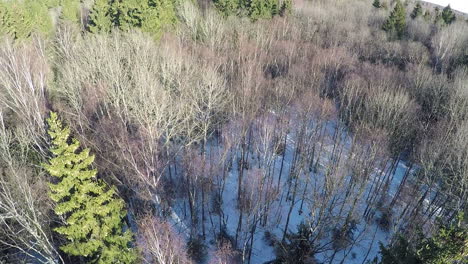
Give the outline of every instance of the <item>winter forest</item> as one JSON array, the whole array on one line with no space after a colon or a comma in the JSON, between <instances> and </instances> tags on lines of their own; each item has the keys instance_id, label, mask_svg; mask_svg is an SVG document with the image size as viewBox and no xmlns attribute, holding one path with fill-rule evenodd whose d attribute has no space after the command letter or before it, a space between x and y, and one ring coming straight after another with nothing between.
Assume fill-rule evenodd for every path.
<instances>
[{"instance_id":1,"label":"winter forest","mask_svg":"<svg viewBox=\"0 0 468 264\"><path fill-rule=\"evenodd\" d=\"M468 85L468 15L445 7L409 0L0 0L0 263L201 264L468 264Z\"/></svg>"}]
</instances>

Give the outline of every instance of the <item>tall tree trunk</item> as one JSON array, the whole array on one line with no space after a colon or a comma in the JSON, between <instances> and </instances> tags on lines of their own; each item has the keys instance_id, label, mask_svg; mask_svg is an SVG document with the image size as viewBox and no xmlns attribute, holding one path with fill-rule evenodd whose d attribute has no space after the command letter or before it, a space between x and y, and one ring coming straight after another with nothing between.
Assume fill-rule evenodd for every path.
<instances>
[{"instance_id":1,"label":"tall tree trunk","mask_svg":"<svg viewBox=\"0 0 468 264\"><path fill-rule=\"evenodd\" d=\"M287 152L287 132L284 137L284 150L282 154L282 158L280 168L278 179L278 182L277 187L279 191L280 189L281 179L283 170L285 157Z\"/></svg>"},{"instance_id":2,"label":"tall tree trunk","mask_svg":"<svg viewBox=\"0 0 468 264\"><path fill-rule=\"evenodd\" d=\"M410 165L406 171L403 177L402 181L401 181L396 193L393 198L390 204L390 207L393 207L396 202L399 198L401 192L403 188L404 188L407 181L408 177L409 176L414 164L411 161Z\"/></svg>"}]
</instances>

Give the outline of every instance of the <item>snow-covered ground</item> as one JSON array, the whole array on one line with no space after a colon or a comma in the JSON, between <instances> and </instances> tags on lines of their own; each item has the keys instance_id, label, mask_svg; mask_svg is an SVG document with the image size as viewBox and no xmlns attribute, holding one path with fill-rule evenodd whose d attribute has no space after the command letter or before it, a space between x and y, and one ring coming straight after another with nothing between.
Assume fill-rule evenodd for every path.
<instances>
[{"instance_id":1,"label":"snow-covered ground","mask_svg":"<svg viewBox=\"0 0 468 264\"><path fill-rule=\"evenodd\" d=\"M363 263L367 260L371 260L378 255L379 243L387 244L392 235L394 226L390 226L389 230L385 230L376 222L380 212L375 210L375 215L366 221L363 216L368 204L366 201L372 191L372 186L378 185L377 177L382 174L382 170L389 168L391 164L386 164L383 169L376 167L366 183L362 193L353 188L351 196L359 197L353 213L356 223L351 244L340 250L336 251L330 246L314 256L321 263ZM265 238L265 231L269 232L278 239L282 238L285 227L285 220L291 207L291 201L287 199L288 176L293 162L296 142L294 134L289 134L287 139L280 193L270 207L268 222L265 226L258 224L255 232L252 250L251 263L264 263L275 259L274 248L269 245ZM325 182L325 169L332 158L332 137L336 128L334 122L329 122L326 129L329 139L324 141L322 158L320 162L321 169L314 173L310 172L304 172L298 188L298 194L292 210L288 228L289 232L295 232L302 221L310 221L312 213L309 208L313 207L304 203L301 211L301 194L306 191L314 195L321 195ZM239 221L239 211L237 205L237 194L239 171L236 161L240 156L233 156L233 165L226 179L222 208L223 213L221 221L219 216L207 217L204 224L207 231L206 241L211 251L215 249L215 237L219 231L220 221L225 223L227 232L231 237L235 236ZM396 192L403 176L408 169L403 161L399 161L389 179L390 184L387 193L390 200ZM178 229L185 234L190 223L187 201L181 198L173 208L177 215L177 221L186 223ZM343 223L348 210L352 210L344 195L345 186L341 191L334 195L334 200L343 201L343 206L337 206L332 208L330 217L341 218ZM241 235L239 235L239 244L248 243L252 217L248 212L244 215ZM344 150L341 155L343 160L348 159L352 136L346 132L342 134ZM328 231L319 240L319 245L330 245L332 241L332 229L337 226L336 222L327 227ZM273 175L276 184L277 175L280 170L282 155L275 155ZM257 159L253 153L248 158L252 168L256 166ZM208 148L208 152L220 151L219 146L213 144ZM394 211L398 214L402 211L402 205L395 205ZM309 181L307 189L305 189L304 182ZM350 181L350 176L346 176L344 181ZM308 201L309 205L316 201Z\"/></svg>"},{"instance_id":2,"label":"snow-covered ground","mask_svg":"<svg viewBox=\"0 0 468 264\"><path fill-rule=\"evenodd\" d=\"M423 1L439 5L444 7L450 4L451 8L458 11L468 14L468 0L425 0Z\"/></svg>"}]
</instances>

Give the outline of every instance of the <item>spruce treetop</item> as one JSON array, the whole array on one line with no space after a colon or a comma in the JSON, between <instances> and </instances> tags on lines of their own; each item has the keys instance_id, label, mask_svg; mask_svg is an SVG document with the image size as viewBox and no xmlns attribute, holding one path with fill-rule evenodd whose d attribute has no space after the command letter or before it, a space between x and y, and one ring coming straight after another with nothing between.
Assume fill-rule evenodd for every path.
<instances>
[{"instance_id":1,"label":"spruce treetop","mask_svg":"<svg viewBox=\"0 0 468 264\"><path fill-rule=\"evenodd\" d=\"M373 4L372 5L376 8L381 8L382 6L380 2L380 0L374 0Z\"/></svg>"},{"instance_id":2,"label":"spruce treetop","mask_svg":"<svg viewBox=\"0 0 468 264\"><path fill-rule=\"evenodd\" d=\"M448 6L443 9L441 16L444 23L448 25L453 23L456 19L456 15L455 14L452 10L449 4Z\"/></svg>"},{"instance_id":3,"label":"spruce treetop","mask_svg":"<svg viewBox=\"0 0 468 264\"><path fill-rule=\"evenodd\" d=\"M392 37L397 37L395 38L401 39L403 38L406 32L406 11L403 5L400 0L397 0L395 6L386 22L385 22L383 26L383 30L387 31Z\"/></svg>"},{"instance_id":4,"label":"spruce treetop","mask_svg":"<svg viewBox=\"0 0 468 264\"><path fill-rule=\"evenodd\" d=\"M419 1L414 8L411 14L411 18L414 19L415 19L423 14L423 10L421 5Z\"/></svg>"}]
</instances>

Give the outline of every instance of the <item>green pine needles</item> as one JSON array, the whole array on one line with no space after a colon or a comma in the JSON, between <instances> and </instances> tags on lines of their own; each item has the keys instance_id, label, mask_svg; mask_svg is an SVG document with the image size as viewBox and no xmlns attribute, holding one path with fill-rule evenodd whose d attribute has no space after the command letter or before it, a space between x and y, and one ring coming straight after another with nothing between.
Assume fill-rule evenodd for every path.
<instances>
[{"instance_id":1,"label":"green pine needles","mask_svg":"<svg viewBox=\"0 0 468 264\"><path fill-rule=\"evenodd\" d=\"M110 32L112 28L118 28L124 31L128 31L134 28L140 28L143 32L147 32L156 38L160 37L166 27L170 27L176 24L177 20L175 8L175 0L96 0L90 14L90 18L89 31L96 33L105 33Z\"/></svg>"},{"instance_id":2,"label":"green pine needles","mask_svg":"<svg viewBox=\"0 0 468 264\"><path fill-rule=\"evenodd\" d=\"M231 0L215 0L213 1L216 8L226 17L233 15L236 15L238 11L240 3L236 0L235 1Z\"/></svg>"},{"instance_id":3,"label":"green pine needles","mask_svg":"<svg viewBox=\"0 0 468 264\"><path fill-rule=\"evenodd\" d=\"M441 16L442 16L442 19L446 25L450 25L451 24L456 20L456 16L454 12L452 10L450 6L450 4L443 9Z\"/></svg>"},{"instance_id":4,"label":"green pine needles","mask_svg":"<svg viewBox=\"0 0 468 264\"><path fill-rule=\"evenodd\" d=\"M135 263L137 255L134 249L129 246L132 241L132 234L129 230L123 231L123 219L126 214L124 207L124 201L116 196L115 188L110 188L102 181L96 180L97 170L90 168L94 160L94 156L90 154L90 149L80 150L80 142L74 138L70 139L70 129L63 126L56 113L51 112L47 122L49 127L48 132L52 142L50 149L53 156L44 167L51 176L57 179L57 183L50 184L50 198L56 203L55 213L66 220L64 225L54 230L63 236L69 241L60 248L65 253L74 256L82 256L94 263Z\"/></svg>"},{"instance_id":5,"label":"green pine needles","mask_svg":"<svg viewBox=\"0 0 468 264\"><path fill-rule=\"evenodd\" d=\"M386 22L385 22L383 26L383 30L387 31L391 36L391 37L395 37L398 39L402 39L404 36L406 32L406 12L405 8L401 2L400 0L397 0L394 8Z\"/></svg>"},{"instance_id":6,"label":"green pine needles","mask_svg":"<svg viewBox=\"0 0 468 264\"><path fill-rule=\"evenodd\" d=\"M415 6L411 14L411 18L414 19L418 18L419 17L423 14L423 10L421 5L419 1Z\"/></svg>"},{"instance_id":7,"label":"green pine needles","mask_svg":"<svg viewBox=\"0 0 468 264\"><path fill-rule=\"evenodd\" d=\"M372 5L376 8L381 8L382 6L380 2L380 0L374 0L373 4Z\"/></svg>"},{"instance_id":8,"label":"green pine needles","mask_svg":"<svg viewBox=\"0 0 468 264\"><path fill-rule=\"evenodd\" d=\"M0 1L0 34L5 34L17 39L22 39L30 37L35 32L47 35L51 34L53 27L52 21L47 6L40 1L28 0L23 1Z\"/></svg>"},{"instance_id":9,"label":"green pine needles","mask_svg":"<svg viewBox=\"0 0 468 264\"><path fill-rule=\"evenodd\" d=\"M419 231L415 240L410 242L409 240L400 234L398 235L393 243L387 247L380 244L380 250L381 260L374 259L372 263L387 264L412 263L417 264L443 264L466 263L468 256L468 230L464 221L464 216L461 212L453 223L444 225L440 223L437 231L430 237L426 237Z\"/></svg>"},{"instance_id":10,"label":"green pine needles","mask_svg":"<svg viewBox=\"0 0 468 264\"><path fill-rule=\"evenodd\" d=\"M284 16L290 13L292 9L292 0L213 0L215 7L226 17L233 15L240 15L238 16L246 15L254 21L261 19L269 19L277 15Z\"/></svg>"},{"instance_id":11,"label":"green pine needles","mask_svg":"<svg viewBox=\"0 0 468 264\"><path fill-rule=\"evenodd\" d=\"M67 20L76 23L80 23L80 0L33 0L11 1L0 1L0 35L6 34L15 39L24 39L29 38L32 34L37 33L47 36L53 35L54 29L54 23L51 15L59 10L59 18L62 20Z\"/></svg>"}]
</instances>

